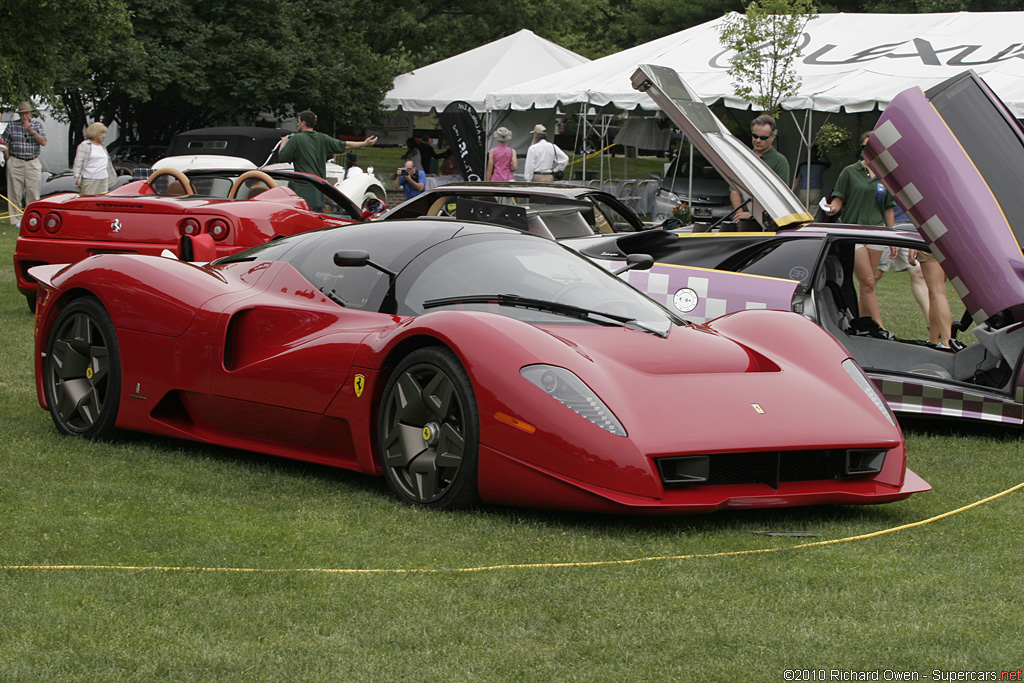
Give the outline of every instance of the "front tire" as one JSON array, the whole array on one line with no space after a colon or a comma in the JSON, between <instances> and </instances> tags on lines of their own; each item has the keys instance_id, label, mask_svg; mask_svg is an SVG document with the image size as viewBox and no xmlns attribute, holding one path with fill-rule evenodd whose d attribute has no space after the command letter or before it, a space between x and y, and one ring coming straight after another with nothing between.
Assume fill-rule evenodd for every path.
<instances>
[{"instance_id":1,"label":"front tire","mask_svg":"<svg viewBox=\"0 0 1024 683\"><path fill-rule=\"evenodd\" d=\"M454 353L447 348L429 347L412 352L398 364L386 386L378 420L378 434L381 462L388 485L401 500L413 505L437 509L466 508L478 503L477 473L479 438L479 422L474 393L467 373Z\"/></svg>"},{"instance_id":2,"label":"front tire","mask_svg":"<svg viewBox=\"0 0 1024 683\"><path fill-rule=\"evenodd\" d=\"M49 337L44 365L44 392L53 421L61 433L93 439L108 438L114 435L119 404L121 375L119 350L114 326L107 312L99 301L90 296L72 301L59 315Z\"/></svg>"}]
</instances>

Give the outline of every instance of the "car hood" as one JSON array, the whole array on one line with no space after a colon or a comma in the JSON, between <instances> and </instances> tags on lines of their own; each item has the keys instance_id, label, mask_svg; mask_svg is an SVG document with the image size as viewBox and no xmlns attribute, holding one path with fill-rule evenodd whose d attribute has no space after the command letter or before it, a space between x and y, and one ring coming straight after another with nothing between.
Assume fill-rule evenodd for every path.
<instances>
[{"instance_id":1,"label":"car hood","mask_svg":"<svg viewBox=\"0 0 1024 683\"><path fill-rule=\"evenodd\" d=\"M635 90L647 93L680 129L705 159L712 164L730 186L738 188L754 199L753 213L758 216L762 210L768 213L778 227L813 220L791 189L748 147L729 132L692 89L670 68L653 65L639 65L631 78Z\"/></svg>"},{"instance_id":2,"label":"car hood","mask_svg":"<svg viewBox=\"0 0 1024 683\"><path fill-rule=\"evenodd\" d=\"M1002 102L974 72L965 72L924 92L916 87L896 95L879 120L864 156L923 235L975 321L980 324L1000 315L997 326L1024 321L1024 263L1019 242L1024 234L1024 200L1020 188L1024 181L1024 134Z\"/></svg>"},{"instance_id":3,"label":"car hood","mask_svg":"<svg viewBox=\"0 0 1024 683\"><path fill-rule=\"evenodd\" d=\"M785 448L848 447L852 444L899 445L900 432L854 384L841 365L846 354L808 321L795 314L775 311L743 311L710 324L675 328L667 338L628 329L584 327L550 327L546 329L591 362L569 365L618 417L634 441L646 453L671 453L683 450L761 450L785 444ZM799 351L791 351L793 334L816 337ZM754 339L731 333L743 324ZM809 401L793 401L794 396L814 397Z\"/></svg>"}]
</instances>

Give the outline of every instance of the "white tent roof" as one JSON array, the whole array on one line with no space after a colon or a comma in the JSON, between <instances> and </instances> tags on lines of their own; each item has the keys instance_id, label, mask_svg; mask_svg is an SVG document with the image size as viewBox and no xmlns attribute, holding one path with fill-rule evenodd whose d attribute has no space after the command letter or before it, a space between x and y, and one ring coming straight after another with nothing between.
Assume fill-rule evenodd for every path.
<instances>
[{"instance_id":1,"label":"white tent roof","mask_svg":"<svg viewBox=\"0 0 1024 683\"><path fill-rule=\"evenodd\" d=\"M823 14L807 25L802 41L802 54L795 67L803 82L797 95L783 101L783 108L859 112L882 108L898 93L912 86L928 87L969 68L978 72L1019 118L1024 115L1024 12L963 12L938 14ZM749 103L734 97L731 77L727 73L729 57L719 42L718 28L724 17L591 62L501 90L492 89L485 99L487 110L506 109L549 108L560 104L587 103L596 106L613 105L616 109L656 108L649 97L630 88L630 77L639 63L656 64L674 68L708 105L723 99L728 107L747 108Z\"/></svg>"},{"instance_id":2,"label":"white tent roof","mask_svg":"<svg viewBox=\"0 0 1024 683\"><path fill-rule=\"evenodd\" d=\"M383 101L384 108L418 112L440 111L450 103L457 100L465 101L483 111L486 94L542 76L562 71L590 61L584 57L540 37L524 28L517 33L449 58L398 76Z\"/></svg>"}]
</instances>

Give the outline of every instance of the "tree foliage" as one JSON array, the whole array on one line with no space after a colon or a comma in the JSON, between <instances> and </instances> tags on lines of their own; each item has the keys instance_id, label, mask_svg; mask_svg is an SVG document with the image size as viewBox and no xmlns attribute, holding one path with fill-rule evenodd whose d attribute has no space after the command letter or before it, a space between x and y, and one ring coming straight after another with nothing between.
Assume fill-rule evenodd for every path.
<instances>
[{"instance_id":1,"label":"tree foliage","mask_svg":"<svg viewBox=\"0 0 1024 683\"><path fill-rule=\"evenodd\" d=\"M3 47L0 51L0 105L9 106L20 100L38 99L48 103L58 103L61 92L67 87L90 87L94 63L109 59L119 46L133 47L131 22L127 7L122 0L7 0L0 12L3 19Z\"/></svg>"},{"instance_id":2,"label":"tree foliage","mask_svg":"<svg viewBox=\"0 0 1024 683\"><path fill-rule=\"evenodd\" d=\"M0 101L7 104L34 96L57 105L70 120L78 139L88 118L118 123L124 138L165 141L174 133L199 126L247 121L264 114L274 116L289 110L313 108L327 126L333 121L365 123L378 118L379 104L398 70L394 60L368 49L364 36L367 27L354 20L364 7L353 0L203 0L43 0L39 2L11 0L5 25L5 50L0 51Z\"/></svg>"},{"instance_id":3,"label":"tree foliage","mask_svg":"<svg viewBox=\"0 0 1024 683\"><path fill-rule=\"evenodd\" d=\"M58 105L79 135L88 119L119 123L123 138L163 142L176 132L205 125L243 123L309 107L319 114L322 129L331 131L336 123L362 124L380 121L379 103L397 75L528 28L542 37L593 59L691 27L743 7L743 0L563 0L555 6L545 0L506 0L489 4L473 0L246 0L5 0L0 8L4 31L4 49L0 51L0 107L33 97ZM730 42L736 53L735 74L752 77L738 94L770 110L797 84L791 79L794 40L814 11L813 0L755 0L732 24ZM895 11L1024 10L1024 0L875 0L833 0L822 7L834 12Z\"/></svg>"},{"instance_id":4,"label":"tree foliage","mask_svg":"<svg viewBox=\"0 0 1024 683\"><path fill-rule=\"evenodd\" d=\"M314 109L325 123L335 120L362 124L375 118L379 104L395 75L389 61L367 49L361 29L344 19L357 13L352 0L249 0L243 4L229 0L130 0L136 34L147 49L139 70L127 61L123 70L113 70L106 97L124 129L143 139L167 139L173 132L220 123L234 123L264 115L277 116L291 110ZM136 85L132 91L124 87L128 82Z\"/></svg>"},{"instance_id":5,"label":"tree foliage","mask_svg":"<svg viewBox=\"0 0 1024 683\"><path fill-rule=\"evenodd\" d=\"M743 0L692 0L688 2L680 2L676 0L631 0L629 12L624 12L621 18L622 26L622 47L629 47L686 29L717 18L730 11L743 11Z\"/></svg>"},{"instance_id":6,"label":"tree foliage","mask_svg":"<svg viewBox=\"0 0 1024 683\"><path fill-rule=\"evenodd\" d=\"M733 79L734 92L740 97L753 103L764 111L777 115L780 103L784 98L798 91L800 80L793 67L795 60L800 55L799 38L808 22L817 16L814 0L752 0L743 15L733 14L727 17L720 28L720 42L734 52L728 72Z\"/></svg>"}]
</instances>

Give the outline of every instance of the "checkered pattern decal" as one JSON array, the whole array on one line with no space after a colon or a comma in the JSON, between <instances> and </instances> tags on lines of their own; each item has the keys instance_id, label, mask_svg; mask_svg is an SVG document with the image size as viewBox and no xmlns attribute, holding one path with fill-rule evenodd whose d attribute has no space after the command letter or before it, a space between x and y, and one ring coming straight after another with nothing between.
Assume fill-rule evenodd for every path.
<instances>
[{"instance_id":1,"label":"checkered pattern decal","mask_svg":"<svg viewBox=\"0 0 1024 683\"><path fill-rule=\"evenodd\" d=\"M702 323L732 312L755 309L792 310L793 294L798 283L792 280L662 264L658 264L648 271L628 271L622 275L629 283L652 298L691 322Z\"/></svg>"},{"instance_id":2,"label":"checkered pattern decal","mask_svg":"<svg viewBox=\"0 0 1024 683\"><path fill-rule=\"evenodd\" d=\"M975 321L981 323L997 312L1020 304L1024 297L1024 259L999 204L981 175L938 113L919 89L901 92L883 113L865 152L869 163L931 245L932 251Z\"/></svg>"},{"instance_id":3,"label":"checkered pattern decal","mask_svg":"<svg viewBox=\"0 0 1024 683\"><path fill-rule=\"evenodd\" d=\"M905 380L875 376L869 371L869 375L893 410L897 412L971 419L1018 425L1024 423L1024 389L1017 388L1015 400L996 398L921 380Z\"/></svg>"}]
</instances>

